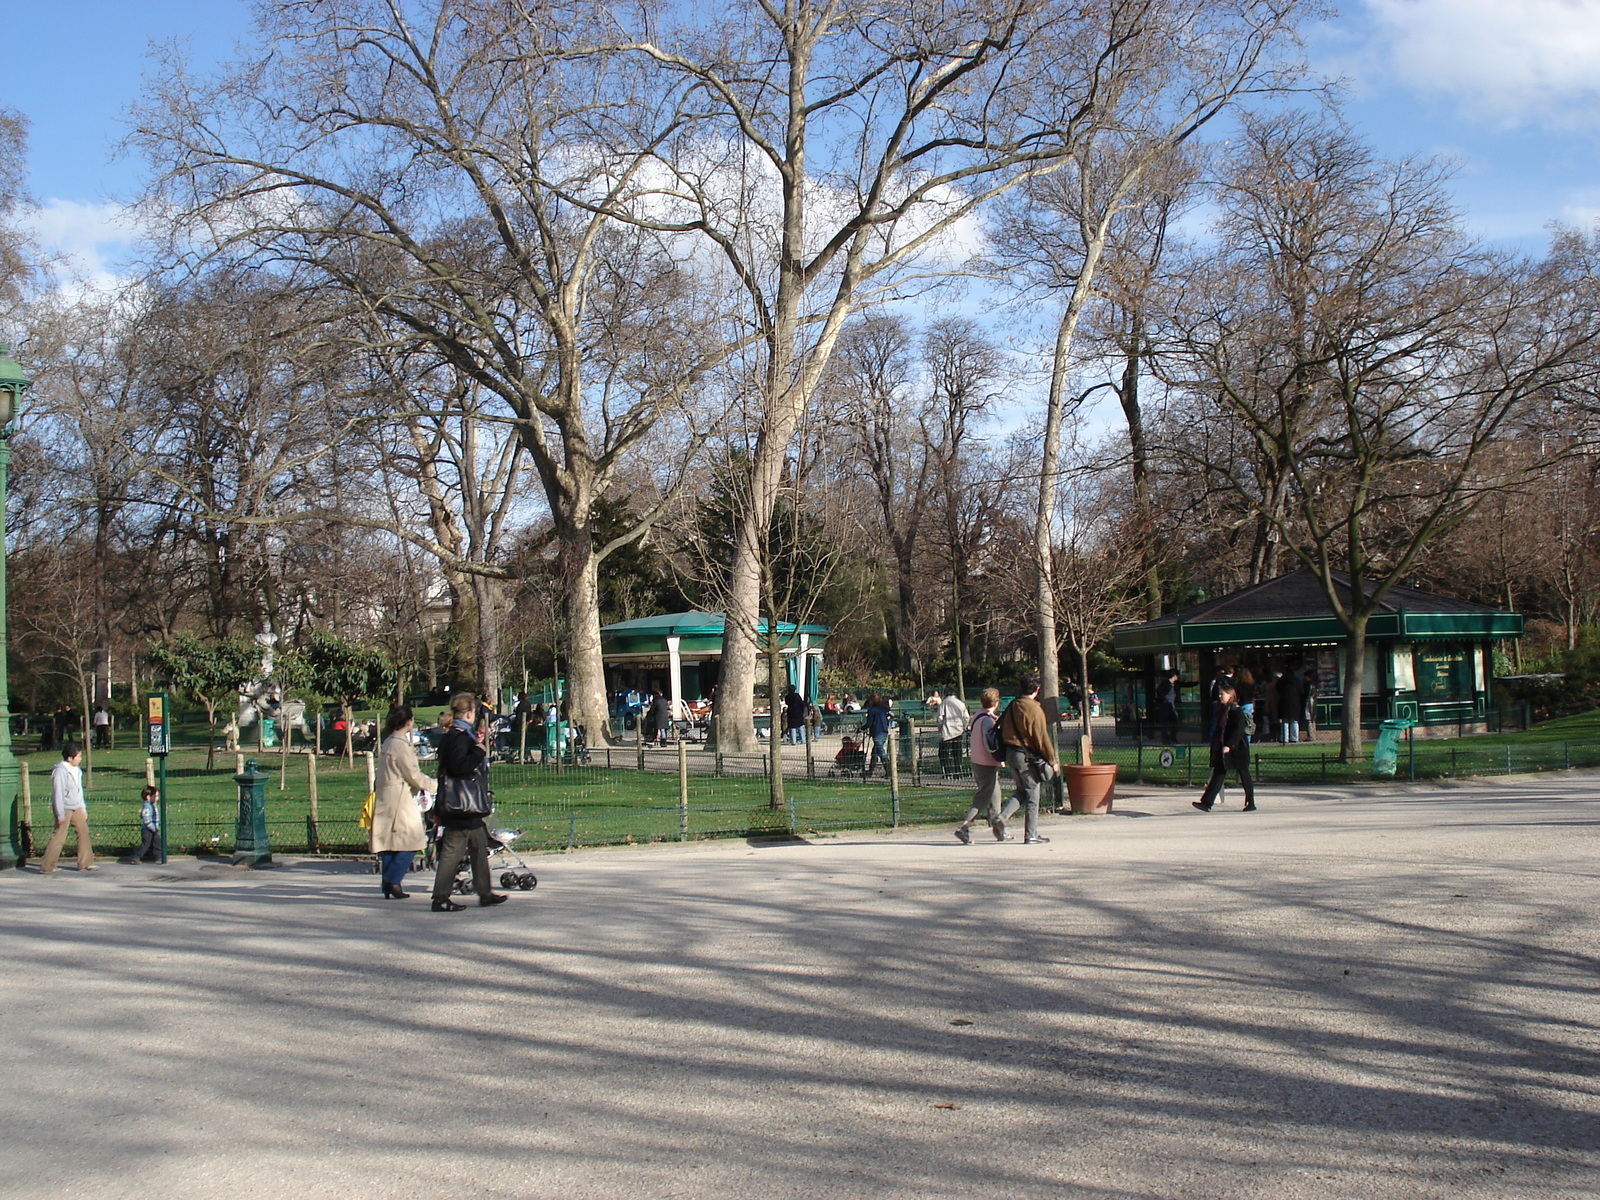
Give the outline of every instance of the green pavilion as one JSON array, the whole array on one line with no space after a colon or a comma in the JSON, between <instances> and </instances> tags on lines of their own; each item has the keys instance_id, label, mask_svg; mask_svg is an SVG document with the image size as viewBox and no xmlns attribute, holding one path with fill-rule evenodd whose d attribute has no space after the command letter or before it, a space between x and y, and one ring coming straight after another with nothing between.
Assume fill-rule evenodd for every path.
<instances>
[{"instance_id":1,"label":"green pavilion","mask_svg":"<svg viewBox=\"0 0 1600 1200\"><path fill-rule=\"evenodd\" d=\"M1314 573L1303 569L1142 623L1120 627L1113 636L1116 656L1138 667L1119 681L1115 700L1120 732L1149 731L1147 706L1161 672L1175 668L1180 674L1180 725L1185 738L1198 738L1207 720L1209 681L1228 663L1263 687L1284 670L1301 669L1314 700L1315 727L1336 731L1342 720L1344 634ZM1362 686L1362 726L1375 728L1382 718L1415 720L1417 736L1445 736L1490 730L1493 643L1522 636L1522 615L1407 587L1392 587L1369 622ZM1349 578L1337 575L1336 585L1349 595Z\"/></svg>"},{"instance_id":2,"label":"green pavilion","mask_svg":"<svg viewBox=\"0 0 1600 1200\"><path fill-rule=\"evenodd\" d=\"M709 697L719 678L725 630L725 614L694 611L646 617L607 625L601 628L602 652L610 694L635 689L647 694L658 688L672 700L696 701ZM816 699L818 676L830 628L822 625L779 623L776 628L788 683L810 699ZM764 618L758 626L758 638L764 643L768 626Z\"/></svg>"}]
</instances>

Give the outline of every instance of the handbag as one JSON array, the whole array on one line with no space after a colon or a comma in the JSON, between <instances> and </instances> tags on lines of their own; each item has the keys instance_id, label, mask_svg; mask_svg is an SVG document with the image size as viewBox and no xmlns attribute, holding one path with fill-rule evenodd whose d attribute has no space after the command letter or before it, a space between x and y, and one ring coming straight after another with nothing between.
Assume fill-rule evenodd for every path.
<instances>
[{"instance_id":1,"label":"handbag","mask_svg":"<svg viewBox=\"0 0 1600 1200\"><path fill-rule=\"evenodd\" d=\"M492 804L486 784L481 775L466 777L447 776L441 773L438 780L437 805L445 812L467 815L486 816L492 812Z\"/></svg>"}]
</instances>

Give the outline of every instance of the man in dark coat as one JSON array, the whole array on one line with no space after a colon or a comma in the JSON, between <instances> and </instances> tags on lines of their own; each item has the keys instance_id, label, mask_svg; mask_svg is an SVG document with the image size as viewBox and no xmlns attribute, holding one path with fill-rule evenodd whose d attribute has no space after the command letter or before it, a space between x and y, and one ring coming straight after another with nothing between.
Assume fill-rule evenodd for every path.
<instances>
[{"instance_id":1,"label":"man in dark coat","mask_svg":"<svg viewBox=\"0 0 1600 1200\"><path fill-rule=\"evenodd\" d=\"M488 836L485 820L489 806L487 756L472 722L477 710L476 697L466 692L451 699L452 725L441 737L438 746L439 786L434 815L443 831L432 898L433 911L461 911L463 906L450 899L455 876L463 857L471 857L474 890L482 907L504 902L508 896L492 892L488 859ZM461 794L475 797L485 812L464 811L452 807L450 801Z\"/></svg>"},{"instance_id":2,"label":"man in dark coat","mask_svg":"<svg viewBox=\"0 0 1600 1200\"><path fill-rule=\"evenodd\" d=\"M1305 698L1304 684L1300 669L1290 665L1276 683L1277 713L1280 743L1297 743L1299 739L1299 723L1304 710Z\"/></svg>"}]
</instances>

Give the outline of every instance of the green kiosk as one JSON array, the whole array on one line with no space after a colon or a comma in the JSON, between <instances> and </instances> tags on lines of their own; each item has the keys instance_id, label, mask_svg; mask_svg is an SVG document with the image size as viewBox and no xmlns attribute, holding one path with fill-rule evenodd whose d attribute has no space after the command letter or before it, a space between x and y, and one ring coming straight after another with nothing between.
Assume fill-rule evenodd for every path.
<instances>
[{"instance_id":1,"label":"green kiosk","mask_svg":"<svg viewBox=\"0 0 1600 1200\"><path fill-rule=\"evenodd\" d=\"M1142 623L1120 627L1113 636L1116 655L1139 666L1119 681L1115 701L1119 733L1154 738L1162 732L1150 717L1150 702L1163 671L1180 672L1179 735L1185 740L1201 740L1209 710L1208 683L1222 666L1231 665L1263 688L1283 670L1301 670L1313 699L1316 728L1336 731L1342 722L1344 634L1314 573L1303 569ZM1412 588L1391 587L1369 622L1362 683L1362 726L1375 729L1384 719L1414 721L1418 737L1490 732L1493 643L1522 636L1522 615ZM1336 582L1349 595L1349 578L1337 575Z\"/></svg>"},{"instance_id":2,"label":"green kiosk","mask_svg":"<svg viewBox=\"0 0 1600 1200\"><path fill-rule=\"evenodd\" d=\"M708 698L720 675L726 619L723 613L692 611L646 617L602 626L602 658L606 667L608 692L614 697L620 692L637 691L647 695L656 688L673 701L692 702ZM786 673L784 683L797 689L810 700L816 699L818 677L830 630L829 626L778 622L776 629ZM758 625L758 642L765 643L768 625L764 617Z\"/></svg>"}]
</instances>

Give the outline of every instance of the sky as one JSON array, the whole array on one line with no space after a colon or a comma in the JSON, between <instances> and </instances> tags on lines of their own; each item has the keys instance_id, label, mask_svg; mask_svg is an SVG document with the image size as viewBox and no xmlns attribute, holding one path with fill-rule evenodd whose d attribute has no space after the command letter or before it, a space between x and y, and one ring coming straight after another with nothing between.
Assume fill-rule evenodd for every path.
<instances>
[{"instance_id":1,"label":"sky","mask_svg":"<svg viewBox=\"0 0 1600 1200\"><path fill-rule=\"evenodd\" d=\"M1347 119L1387 158L1444 156L1457 164L1453 187L1469 228L1496 244L1538 252L1553 221L1589 227L1600 215L1600 0L1345 0L1338 15L1308 31L1307 48L1314 69L1345 82ZM109 278L129 246L116 214L138 192L144 163L115 153L125 111L139 93L152 44L179 42L200 71L226 59L250 32L250 5L242 0L10 0L3 21L7 67L0 75L0 105L21 110L31 121L31 191L40 204L34 223L44 244L71 259L82 278Z\"/></svg>"}]
</instances>

